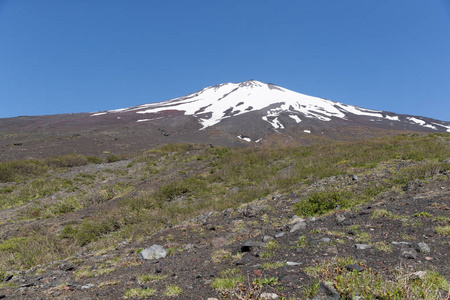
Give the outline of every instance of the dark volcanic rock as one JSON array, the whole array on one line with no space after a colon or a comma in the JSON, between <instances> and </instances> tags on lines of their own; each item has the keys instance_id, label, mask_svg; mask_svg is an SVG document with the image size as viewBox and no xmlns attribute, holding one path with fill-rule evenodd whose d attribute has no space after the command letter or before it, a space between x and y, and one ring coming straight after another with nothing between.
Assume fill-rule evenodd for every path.
<instances>
[{"instance_id":1,"label":"dark volcanic rock","mask_svg":"<svg viewBox=\"0 0 450 300\"><path fill-rule=\"evenodd\" d=\"M313 300L338 300L340 299L340 295L339 294L335 289L329 286L323 282L320 282L320 283L319 289Z\"/></svg>"}]
</instances>

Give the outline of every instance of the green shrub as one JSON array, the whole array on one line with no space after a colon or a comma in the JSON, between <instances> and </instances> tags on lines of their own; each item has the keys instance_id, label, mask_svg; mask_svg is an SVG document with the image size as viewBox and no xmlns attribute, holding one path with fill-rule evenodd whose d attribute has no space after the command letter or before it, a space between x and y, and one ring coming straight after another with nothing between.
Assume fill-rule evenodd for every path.
<instances>
[{"instance_id":1,"label":"green shrub","mask_svg":"<svg viewBox=\"0 0 450 300\"><path fill-rule=\"evenodd\" d=\"M432 177L440 173L445 171L446 164L442 162L430 161L423 161L406 167L399 171L394 177L394 181L399 184L404 184L410 181L415 180L421 180Z\"/></svg>"},{"instance_id":2,"label":"green shrub","mask_svg":"<svg viewBox=\"0 0 450 300\"><path fill-rule=\"evenodd\" d=\"M40 161L33 159L28 160L20 160L5 162L0 163L0 182L14 182L23 181L36 176L43 174L46 170L45 164Z\"/></svg>"},{"instance_id":3,"label":"green shrub","mask_svg":"<svg viewBox=\"0 0 450 300\"><path fill-rule=\"evenodd\" d=\"M27 269L35 265L48 263L55 260L61 259L67 256L70 250L68 246L60 243L58 239L50 235L43 235L35 233L29 237L15 237L5 241L0 244L0 269L4 268L9 269L13 268L20 269Z\"/></svg>"},{"instance_id":4,"label":"green shrub","mask_svg":"<svg viewBox=\"0 0 450 300\"><path fill-rule=\"evenodd\" d=\"M0 202L0 209L20 206L33 200L48 196L53 194L63 189L71 187L70 183L63 179L50 179L46 177L40 177L36 179L25 185L16 186L14 190L10 193L5 195L2 198Z\"/></svg>"},{"instance_id":5,"label":"green shrub","mask_svg":"<svg viewBox=\"0 0 450 300\"><path fill-rule=\"evenodd\" d=\"M117 162L118 161L123 160L123 158L117 155L111 155L106 157L106 162L109 163Z\"/></svg>"},{"instance_id":6,"label":"green shrub","mask_svg":"<svg viewBox=\"0 0 450 300\"><path fill-rule=\"evenodd\" d=\"M87 165L89 162L87 158L85 156L77 154L70 154L68 155L60 156L56 156L49 158L45 160L46 164L52 167L63 167L61 168L80 166Z\"/></svg>"},{"instance_id":7,"label":"green shrub","mask_svg":"<svg viewBox=\"0 0 450 300\"><path fill-rule=\"evenodd\" d=\"M61 238L74 240L79 246L84 246L96 240L102 236L108 233L116 231L120 228L122 224L117 219L112 216L110 216L103 219L99 219L85 220L78 226L70 225L66 225L63 229L60 235Z\"/></svg>"},{"instance_id":8,"label":"green shrub","mask_svg":"<svg viewBox=\"0 0 450 300\"><path fill-rule=\"evenodd\" d=\"M148 288L134 288L127 290L125 293L125 297L128 298L145 298L153 296L156 294L156 289Z\"/></svg>"},{"instance_id":9,"label":"green shrub","mask_svg":"<svg viewBox=\"0 0 450 300\"><path fill-rule=\"evenodd\" d=\"M244 283L244 276L240 274L240 273L239 269L235 268L231 269L226 269L220 273L220 276L214 279L211 285L212 288L220 291L231 290L235 288L240 284Z\"/></svg>"},{"instance_id":10,"label":"green shrub","mask_svg":"<svg viewBox=\"0 0 450 300\"><path fill-rule=\"evenodd\" d=\"M340 191L336 191L332 192L317 192L312 194L306 199L302 201L298 202L294 204L294 212L299 215L304 216L309 216L320 215L335 209L337 206L341 206L343 208L348 207L351 203L351 199L352 195L350 192Z\"/></svg>"},{"instance_id":11,"label":"green shrub","mask_svg":"<svg viewBox=\"0 0 450 300\"><path fill-rule=\"evenodd\" d=\"M99 164L103 163L103 159L95 156L89 156L86 158L89 163L94 164Z\"/></svg>"}]
</instances>

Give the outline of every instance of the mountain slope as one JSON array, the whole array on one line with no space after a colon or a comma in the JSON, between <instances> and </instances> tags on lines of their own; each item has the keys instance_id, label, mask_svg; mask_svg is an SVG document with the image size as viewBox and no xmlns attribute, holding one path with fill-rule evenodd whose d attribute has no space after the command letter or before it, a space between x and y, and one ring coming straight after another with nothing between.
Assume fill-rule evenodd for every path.
<instances>
[{"instance_id":1,"label":"mountain slope","mask_svg":"<svg viewBox=\"0 0 450 300\"><path fill-rule=\"evenodd\" d=\"M90 155L102 155L106 153L129 153L142 151L160 144L189 142L194 143L208 143L225 146L270 145L274 143L308 145L329 140L345 140L412 132L450 132L450 123L419 116L402 115L390 112L371 110L302 94L271 84L251 80L240 83L227 83L209 87L188 95L163 102L146 104L132 107L100 112L0 119L0 161L28 157L42 157L75 153Z\"/></svg>"}]
</instances>

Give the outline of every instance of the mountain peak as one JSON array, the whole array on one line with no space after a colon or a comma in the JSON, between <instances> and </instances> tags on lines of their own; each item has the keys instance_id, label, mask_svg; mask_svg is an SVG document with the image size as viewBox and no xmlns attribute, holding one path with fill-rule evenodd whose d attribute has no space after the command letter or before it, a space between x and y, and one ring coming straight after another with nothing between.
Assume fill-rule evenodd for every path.
<instances>
[{"instance_id":1,"label":"mountain peak","mask_svg":"<svg viewBox=\"0 0 450 300\"><path fill-rule=\"evenodd\" d=\"M93 114L95 116L111 113L134 113L144 116L136 121L141 122L164 118L166 112L176 112L183 115L195 117L200 125L202 130L220 123L226 119L246 114L258 115L263 122L260 127L264 127L268 124L276 131L291 126L297 126L315 123L319 121L328 123L331 125L319 125L333 127L344 123L348 125L356 123L371 127L396 128L420 128L428 130L445 131L450 132L450 127L447 123L420 117L405 116L387 112L367 109L302 94L271 84L251 79L240 83L226 83L205 88L197 92L188 95L163 102L146 104L134 107ZM303 132L311 132L307 127Z\"/></svg>"},{"instance_id":2,"label":"mountain peak","mask_svg":"<svg viewBox=\"0 0 450 300\"><path fill-rule=\"evenodd\" d=\"M261 87L268 84L255 80L252 79L247 81L239 83L238 86L241 87Z\"/></svg>"}]
</instances>

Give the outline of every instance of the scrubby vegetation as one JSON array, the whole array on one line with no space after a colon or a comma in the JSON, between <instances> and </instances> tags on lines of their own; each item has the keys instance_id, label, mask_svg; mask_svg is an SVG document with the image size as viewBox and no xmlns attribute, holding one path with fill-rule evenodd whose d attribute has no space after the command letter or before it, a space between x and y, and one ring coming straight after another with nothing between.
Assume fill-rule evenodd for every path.
<instances>
[{"instance_id":1,"label":"scrubby vegetation","mask_svg":"<svg viewBox=\"0 0 450 300\"><path fill-rule=\"evenodd\" d=\"M24 226L12 234L0 236L0 275L12 270L22 270L68 257L80 251L100 251L113 248L122 240L137 241L161 229L197 216L207 211L220 211L274 194L292 195L295 200L293 211L299 216L310 217L326 214L337 209L346 210L374 199L390 191L402 192L404 186L414 180L420 182L435 178L446 180L450 164L444 161L449 155L447 141L449 135L403 135L304 147L229 148L187 144L166 145L135 156L111 155L104 159L76 154L39 160L19 160L0 163L0 209L17 209L17 214L6 221ZM354 296L354 291L364 288L374 295L396 299L399 294L419 298L421 286L415 283L409 290L405 290L400 281L391 286L376 274L367 272L363 275L343 272L339 261L316 267L321 272L310 271L319 278L324 271L328 276L320 279L334 281L346 297ZM24 220L53 219L62 215L70 215L96 206L102 211L82 218L70 217L51 228L39 227L28 228ZM231 269L213 280L210 286L217 290L228 291L243 283L244 277L235 270ZM419 212L414 215L416 223L423 218L434 218L437 233L444 236L450 235L446 217L434 216L427 212ZM215 263L233 263L241 257L228 251L217 250L210 259ZM127 290L124 296L129 298L152 296L155 290L144 288ZM384 217L399 220L397 214L378 208L370 214L373 219ZM261 256L271 258L278 246L276 241L268 242ZM355 227L351 228L357 241L368 242L368 234ZM354 177L368 175L363 189L351 184ZM300 236L295 248L307 248L311 246L306 236ZM178 286L167 286L166 296L176 296L182 292ZM431 290L439 280L432 279L419 283ZM374 246L381 251L391 252L391 245L379 243ZM138 280L144 282L163 279L143 274ZM379 179L376 174L382 171L389 175ZM283 266L267 264L263 267L267 269ZM325 178L327 183L320 186L314 184ZM108 163L121 163L116 167L108 167ZM430 279L439 275L427 273ZM348 180L333 181L335 177Z\"/></svg>"}]
</instances>

